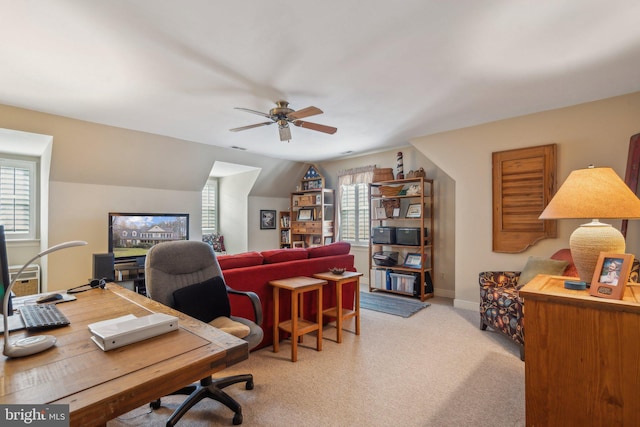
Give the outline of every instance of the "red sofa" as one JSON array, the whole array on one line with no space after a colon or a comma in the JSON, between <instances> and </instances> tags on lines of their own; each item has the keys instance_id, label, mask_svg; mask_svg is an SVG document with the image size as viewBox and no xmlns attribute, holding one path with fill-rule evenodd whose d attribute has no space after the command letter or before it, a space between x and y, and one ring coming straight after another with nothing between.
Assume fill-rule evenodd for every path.
<instances>
[{"instance_id":1,"label":"red sofa","mask_svg":"<svg viewBox=\"0 0 640 427\"><path fill-rule=\"evenodd\" d=\"M233 255L221 255L217 257L226 283L230 287L238 290L255 292L260 298L263 311L263 321L264 339L255 350L273 344L273 325L274 321L273 300L273 288L269 285L269 281L299 276L311 276L315 273L326 272L332 267L345 268L349 271L357 271L354 267L354 256L350 253L350 244L345 242L336 242L328 245L310 248L277 249L259 252L250 252ZM252 318L253 311L247 299L230 295L233 316ZM315 320L316 311L313 303L314 293L305 294L303 318ZM280 319L290 319L290 294L280 291ZM344 286L343 297L343 308L353 309L355 282ZM323 308L329 308L336 304L335 286L324 286L323 291ZM325 319L326 323L333 319Z\"/></svg>"}]
</instances>

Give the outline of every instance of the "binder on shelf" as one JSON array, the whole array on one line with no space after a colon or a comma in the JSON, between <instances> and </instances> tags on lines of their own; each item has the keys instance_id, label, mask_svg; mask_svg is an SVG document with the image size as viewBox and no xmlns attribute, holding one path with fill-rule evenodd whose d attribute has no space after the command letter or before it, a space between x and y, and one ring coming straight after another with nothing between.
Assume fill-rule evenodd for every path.
<instances>
[{"instance_id":1,"label":"binder on shelf","mask_svg":"<svg viewBox=\"0 0 640 427\"><path fill-rule=\"evenodd\" d=\"M103 351L107 351L169 332L178 329L178 318L162 313L154 313L147 316L137 317L131 314L112 319L94 323L87 325L92 335L91 338Z\"/></svg>"},{"instance_id":2,"label":"binder on shelf","mask_svg":"<svg viewBox=\"0 0 640 427\"><path fill-rule=\"evenodd\" d=\"M381 269L375 268L371 270L371 274L370 276L373 282L370 286L377 289L388 289L387 283L388 271L387 269Z\"/></svg>"}]
</instances>

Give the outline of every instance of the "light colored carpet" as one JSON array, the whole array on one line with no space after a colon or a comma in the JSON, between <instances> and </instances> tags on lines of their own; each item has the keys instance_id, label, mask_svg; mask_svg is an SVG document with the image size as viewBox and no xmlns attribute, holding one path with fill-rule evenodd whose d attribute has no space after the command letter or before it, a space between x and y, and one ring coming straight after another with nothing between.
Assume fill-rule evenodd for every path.
<instances>
[{"instance_id":1,"label":"light colored carpet","mask_svg":"<svg viewBox=\"0 0 640 427\"><path fill-rule=\"evenodd\" d=\"M407 318L366 310L362 311L362 333L344 332L342 344L335 343L335 328L329 326L324 329L323 351L317 352L314 348L315 336L307 336L298 351L298 362L290 362L290 344L283 340L279 353L273 353L271 346L252 353L248 360L226 370L220 374L254 373L255 389L247 392L241 384L226 389L242 404L245 427L264 426L474 426L513 427L525 425L524 395L524 363L520 361L517 346L497 332L479 330L477 312L453 308L449 299L433 298L429 308ZM161 426L184 397L174 396L162 399L163 407L153 413L145 406L109 422L108 427L143 426ZM177 426L184 427L231 425L232 412L216 402L204 401L192 408ZM346 324L353 332L353 321Z\"/></svg>"},{"instance_id":2,"label":"light colored carpet","mask_svg":"<svg viewBox=\"0 0 640 427\"><path fill-rule=\"evenodd\" d=\"M422 302L415 298L403 297L396 296L387 293L371 292L365 291L367 292L361 292L360 299L360 305L361 309L366 309L399 316L406 318L429 306L429 302Z\"/></svg>"}]
</instances>

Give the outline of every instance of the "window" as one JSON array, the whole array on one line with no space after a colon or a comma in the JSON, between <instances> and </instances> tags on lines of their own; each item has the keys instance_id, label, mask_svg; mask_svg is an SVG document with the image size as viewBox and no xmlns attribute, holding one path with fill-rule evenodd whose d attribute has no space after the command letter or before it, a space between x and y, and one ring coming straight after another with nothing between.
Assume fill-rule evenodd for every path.
<instances>
[{"instance_id":1,"label":"window","mask_svg":"<svg viewBox=\"0 0 640 427\"><path fill-rule=\"evenodd\" d=\"M0 159L0 221L4 226L8 239L36 239L36 188L36 161L31 161L8 159Z\"/></svg>"},{"instance_id":2,"label":"window","mask_svg":"<svg viewBox=\"0 0 640 427\"><path fill-rule=\"evenodd\" d=\"M373 176L373 166L342 172L339 177L338 187L339 219L339 240L347 241L355 245L368 245L370 230L369 212L368 185L371 181Z\"/></svg>"},{"instance_id":3,"label":"window","mask_svg":"<svg viewBox=\"0 0 640 427\"><path fill-rule=\"evenodd\" d=\"M202 234L212 234L217 232L217 197L218 181L215 179L209 179L202 192Z\"/></svg>"},{"instance_id":4,"label":"window","mask_svg":"<svg viewBox=\"0 0 640 427\"><path fill-rule=\"evenodd\" d=\"M367 184L352 184L342 186L340 237L341 240L349 241L355 244L368 244L369 236L369 219L368 196L368 188Z\"/></svg>"}]
</instances>

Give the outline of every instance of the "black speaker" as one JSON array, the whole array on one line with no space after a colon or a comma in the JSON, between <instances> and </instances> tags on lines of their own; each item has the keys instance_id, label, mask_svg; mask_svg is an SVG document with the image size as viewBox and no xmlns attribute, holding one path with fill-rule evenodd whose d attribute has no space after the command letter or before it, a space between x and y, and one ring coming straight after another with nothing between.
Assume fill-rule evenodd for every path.
<instances>
[{"instance_id":1,"label":"black speaker","mask_svg":"<svg viewBox=\"0 0 640 427\"><path fill-rule=\"evenodd\" d=\"M99 279L104 278L110 281L114 281L115 276L114 267L114 253L106 253L104 254L93 254L93 264L92 277Z\"/></svg>"}]
</instances>

